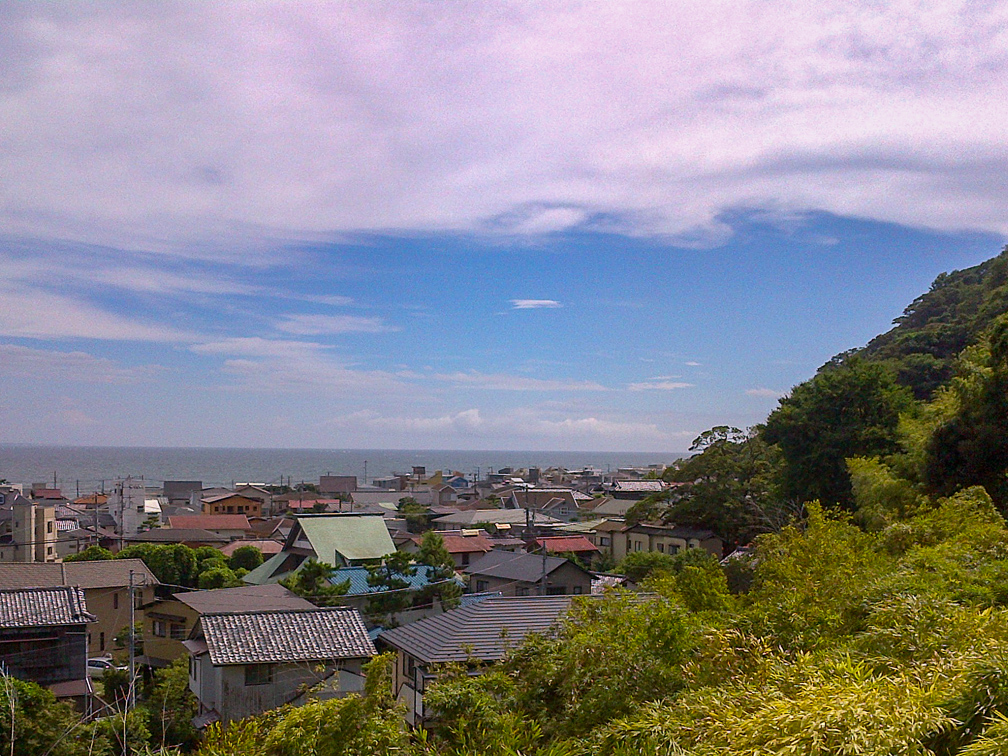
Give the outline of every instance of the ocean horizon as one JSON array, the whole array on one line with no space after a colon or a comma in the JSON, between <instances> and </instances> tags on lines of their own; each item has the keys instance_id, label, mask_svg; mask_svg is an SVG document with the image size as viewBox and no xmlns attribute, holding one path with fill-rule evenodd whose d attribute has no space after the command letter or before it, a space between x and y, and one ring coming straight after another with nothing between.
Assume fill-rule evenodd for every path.
<instances>
[{"instance_id":1,"label":"ocean horizon","mask_svg":"<svg viewBox=\"0 0 1008 756\"><path fill-rule=\"evenodd\" d=\"M114 479L127 476L142 477L152 486L161 486L165 480L200 480L205 487L228 486L238 482L277 484L289 477L293 483L317 483L320 475L356 475L360 484L378 477L409 471L416 465L424 465L430 473L437 470L458 471L468 476L485 475L488 469L562 466L572 470L590 467L604 471L669 463L685 454L668 452L612 452L501 450L290 449L195 447L121 447L0 444L0 478L15 484L54 483L68 496L103 490Z\"/></svg>"}]
</instances>

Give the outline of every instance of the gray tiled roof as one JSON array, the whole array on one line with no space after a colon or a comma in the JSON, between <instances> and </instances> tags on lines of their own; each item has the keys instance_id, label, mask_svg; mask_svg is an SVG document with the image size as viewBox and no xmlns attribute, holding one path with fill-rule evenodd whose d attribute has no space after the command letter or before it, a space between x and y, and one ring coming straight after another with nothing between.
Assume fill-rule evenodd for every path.
<instances>
[{"instance_id":1,"label":"gray tiled roof","mask_svg":"<svg viewBox=\"0 0 1008 756\"><path fill-rule=\"evenodd\" d=\"M18 628L75 625L95 621L95 617L87 612L83 590L75 587L53 587L49 588L29 588L6 590L0 590L0 628Z\"/></svg>"},{"instance_id":2,"label":"gray tiled roof","mask_svg":"<svg viewBox=\"0 0 1008 756\"><path fill-rule=\"evenodd\" d=\"M0 563L0 584L4 589L13 588L76 586L87 589L121 587L129 585L129 572L134 572L134 586L154 585L159 582L141 559L113 559L56 563Z\"/></svg>"},{"instance_id":3,"label":"gray tiled roof","mask_svg":"<svg viewBox=\"0 0 1008 756\"><path fill-rule=\"evenodd\" d=\"M345 607L334 607L300 611L274 611L220 614L209 614L201 617L193 635L198 635L200 630L206 641L211 661L215 665L316 661L372 657L375 651L360 614L356 609Z\"/></svg>"},{"instance_id":4,"label":"gray tiled roof","mask_svg":"<svg viewBox=\"0 0 1008 756\"><path fill-rule=\"evenodd\" d=\"M486 553L464 570L467 574L493 577L509 580L533 583L541 579L543 572L543 557L538 554L529 554L495 550ZM548 575L569 560L561 557L547 556L545 560L545 571Z\"/></svg>"},{"instance_id":5,"label":"gray tiled roof","mask_svg":"<svg viewBox=\"0 0 1008 756\"><path fill-rule=\"evenodd\" d=\"M548 632L568 609L572 600L570 596L490 597L478 603L405 625L382 633L379 639L425 663L435 663L476 659L487 662L501 660L508 650L518 647L527 634Z\"/></svg>"},{"instance_id":6,"label":"gray tiled roof","mask_svg":"<svg viewBox=\"0 0 1008 756\"><path fill-rule=\"evenodd\" d=\"M311 610L315 607L308 601L298 596L279 584L256 585L176 593L172 598L187 605L200 614L206 614L228 612L288 610Z\"/></svg>"}]
</instances>

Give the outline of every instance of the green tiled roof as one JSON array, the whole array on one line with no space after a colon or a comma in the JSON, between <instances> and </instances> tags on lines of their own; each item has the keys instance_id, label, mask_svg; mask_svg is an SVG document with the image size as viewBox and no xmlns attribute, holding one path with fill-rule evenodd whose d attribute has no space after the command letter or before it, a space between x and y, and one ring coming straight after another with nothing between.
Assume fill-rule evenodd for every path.
<instances>
[{"instance_id":1,"label":"green tiled roof","mask_svg":"<svg viewBox=\"0 0 1008 756\"><path fill-rule=\"evenodd\" d=\"M330 514L298 516L294 531L300 527L311 544L318 560L336 565L348 562L378 559L397 551L382 517L369 515L350 515Z\"/></svg>"}]
</instances>

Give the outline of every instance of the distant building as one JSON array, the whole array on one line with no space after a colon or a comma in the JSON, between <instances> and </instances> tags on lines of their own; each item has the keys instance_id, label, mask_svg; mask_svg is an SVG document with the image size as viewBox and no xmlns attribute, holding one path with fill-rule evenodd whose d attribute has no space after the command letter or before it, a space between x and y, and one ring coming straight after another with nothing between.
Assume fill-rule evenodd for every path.
<instances>
[{"instance_id":1,"label":"distant building","mask_svg":"<svg viewBox=\"0 0 1008 756\"><path fill-rule=\"evenodd\" d=\"M127 536L135 535L141 530L148 517L146 502L147 497L143 479L128 477L124 479L114 481L112 490L108 498L108 510L115 521L118 532L122 535Z\"/></svg>"},{"instance_id":2,"label":"distant building","mask_svg":"<svg viewBox=\"0 0 1008 756\"><path fill-rule=\"evenodd\" d=\"M179 505L183 505L189 502L193 494L202 492L202 481L166 480L163 486L163 492L169 504Z\"/></svg>"},{"instance_id":3,"label":"distant building","mask_svg":"<svg viewBox=\"0 0 1008 756\"><path fill-rule=\"evenodd\" d=\"M251 527L246 514L202 514L200 515L177 515L169 517L169 528L194 529L201 529L232 540L243 538L251 532Z\"/></svg>"},{"instance_id":4,"label":"distant building","mask_svg":"<svg viewBox=\"0 0 1008 756\"><path fill-rule=\"evenodd\" d=\"M356 476L347 476L325 475L320 477L319 482L319 491L324 494L348 494L357 490L357 480Z\"/></svg>"},{"instance_id":5,"label":"distant building","mask_svg":"<svg viewBox=\"0 0 1008 756\"><path fill-rule=\"evenodd\" d=\"M56 521L56 504L44 501L38 502L32 501L17 493L9 493L4 496L7 505L0 512L0 562L17 562L21 563L44 562L55 562L59 558L56 547L58 536Z\"/></svg>"},{"instance_id":6,"label":"distant building","mask_svg":"<svg viewBox=\"0 0 1008 756\"><path fill-rule=\"evenodd\" d=\"M248 517L262 517L262 503L260 499L236 493L230 493L203 498L201 504L203 515L244 515Z\"/></svg>"},{"instance_id":7,"label":"distant building","mask_svg":"<svg viewBox=\"0 0 1008 756\"><path fill-rule=\"evenodd\" d=\"M650 523L640 523L632 526L623 526L619 531L612 531L612 556L618 561L630 553L643 551L650 552L655 551L670 554L674 554L682 550L693 548L703 549L720 560L723 556L723 541L710 530L698 528Z\"/></svg>"}]
</instances>

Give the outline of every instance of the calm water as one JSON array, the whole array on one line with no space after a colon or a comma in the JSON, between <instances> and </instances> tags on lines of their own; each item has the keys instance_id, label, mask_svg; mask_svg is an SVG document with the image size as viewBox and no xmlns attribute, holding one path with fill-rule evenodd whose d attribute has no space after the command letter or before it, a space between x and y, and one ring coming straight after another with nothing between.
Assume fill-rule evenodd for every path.
<instances>
[{"instance_id":1,"label":"calm water","mask_svg":"<svg viewBox=\"0 0 1008 756\"><path fill-rule=\"evenodd\" d=\"M16 483L51 482L55 472L57 484L68 495L99 490L112 479L128 475L141 476L157 487L165 480L201 480L205 486L231 485L233 481L275 483L288 476L295 482L318 482L319 475L332 474L356 475L363 482L366 460L368 480L397 472L409 472L413 465L425 465L429 473L439 469L459 471L467 475L503 467L558 466L574 469L590 466L605 471L619 467L669 463L679 455L666 453L506 451L255 449L112 447L71 447L0 445L0 478Z\"/></svg>"}]
</instances>

